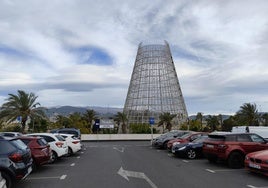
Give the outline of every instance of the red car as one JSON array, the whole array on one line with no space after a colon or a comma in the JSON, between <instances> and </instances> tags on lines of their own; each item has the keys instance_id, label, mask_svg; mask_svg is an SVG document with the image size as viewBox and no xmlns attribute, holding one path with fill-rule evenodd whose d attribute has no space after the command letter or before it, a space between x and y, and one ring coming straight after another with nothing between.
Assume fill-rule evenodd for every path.
<instances>
[{"instance_id":1,"label":"red car","mask_svg":"<svg viewBox=\"0 0 268 188\"><path fill-rule=\"evenodd\" d=\"M211 162L216 162L220 160L226 161L231 168L242 168L244 165L245 156L250 153L262 150L268 149L268 145L266 140L260 136L256 134L252 133L212 133L208 135L208 140L204 141L203 146L203 153L207 159Z\"/></svg>"},{"instance_id":2,"label":"red car","mask_svg":"<svg viewBox=\"0 0 268 188\"><path fill-rule=\"evenodd\" d=\"M178 144L191 142L197 138L201 136L207 135L209 133L201 132L191 132L189 133L188 133L178 138L175 138L171 140L167 143L167 149L171 151L173 144L178 143Z\"/></svg>"},{"instance_id":3,"label":"red car","mask_svg":"<svg viewBox=\"0 0 268 188\"><path fill-rule=\"evenodd\" d=\"M21 136L22 137L17 137L22 141L30 148L33 160L33 166L35 167L43 165L49 163L51 159L52 153L52 152L48 144L44 139L45 138L39 137Z\"/></svg>"},{"instance_id":4,"label":"red car","mask_svg":"<svg viewBox=\"0 0 268 188\"><path fill-rule=\"evenodd\" d=\"M245 163L245 168L252 172L254 172L262 174L266 176L268 176L268 150L261 150L263 151L259 151L247 154L245 158L244 165Z\"/></svg>"}]
</instances>

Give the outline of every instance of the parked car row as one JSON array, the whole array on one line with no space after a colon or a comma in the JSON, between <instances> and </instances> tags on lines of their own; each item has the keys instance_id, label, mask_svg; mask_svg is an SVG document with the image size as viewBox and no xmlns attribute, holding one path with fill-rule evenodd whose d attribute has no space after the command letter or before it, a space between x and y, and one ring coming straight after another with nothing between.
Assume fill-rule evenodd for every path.
<instances>
[{"instance_id":1,"label":"parked car row","mask_svg":"<svg viewBox=\"0 0 268 188\"><path fill-rule=\"evenodd\" d=\"M68 156L73 154L81 150L82 146L81 141L72 134L50 133L34 133L25 135L19 134L15 134L14 133L12 137L10 132L9 134L4 133L0 133L0 168L1 176L4 180L0 179L0 185L5 184L7 188L13 187L16 182L27 177L32 171L37 170L41 166L46 164L55 162L58 159L64 156Z\"/></svg>"},{"instance_id":2,"label":"parked car row","mask_svg":"<svg viewBox=\"0 0 268 188\"><path fill-rule=\"evenodd\" d=\"M213 163L222 162L226 163L230 168L240 168L244 167L251 172L255 172L263 174L268 176L268 141L257 134L253 133L242 133L220 132L205 133L199 132L189 132L181 136L176 138L170 139L167 143L167 149L172 152L175 156L180 157L185 157L189 159L193 159L201 157L205 157L208 161ZM152 145L154 147L160 148L156 142L165 136L163 135L153 140ZM171 134L170 132L165 135Z\"/></svg>"}]
</instances>

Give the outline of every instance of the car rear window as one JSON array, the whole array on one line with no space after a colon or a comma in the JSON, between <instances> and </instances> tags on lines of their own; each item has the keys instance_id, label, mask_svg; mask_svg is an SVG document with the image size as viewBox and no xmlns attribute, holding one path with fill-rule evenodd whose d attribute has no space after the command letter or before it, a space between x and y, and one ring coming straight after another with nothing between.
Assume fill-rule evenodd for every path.
<instances>
[{"instance_id":1,"label":"car rear window","mask_svg":"<svg viewBox=\"0 0 268 188\"><path fill-rule=\"evenodd\" d=\"M9 141L17 147L24 150L27 149L27 145L24 144L21 140L17 139Z\"/></svg>"},{"instance_id":2,"label":"car rear window","mask_svg":"<svg viewBox=\"0 0 268 188\"><path fill-rule=\"evenodd\" d=\"M16 149L13 145L8 142L10 141L0 141L0 154L4 154L12 152L16 150Z\"/></svg>"},{"instance_id":3,"label":"car rear window","mask_svg":"<svg viewBox=\"0 0 268 188\"><path fill-rule=\"evenodd\" d=\"M28 145L30 141L29 139L20 139L24 144Z\"/></svg>"},{"instance_id":4,"label":"car rear window","mask_svg":"<svg viewBox=\"0 0 268 188\"><path fill-rule=\"evenodd\" d=\"M76 136L78 136L78 133L76 131L68 130L60 130L57 132L67 134L72 134Z\"/></svg>"},{"instance_id":5,"label":"car rear window","mask_svg":"<svg viewBox=\"0 0 268 188\"><path fill-rule=\"evenodd\" d=\"M46 146L48 144L46 140L43 138L41 138L37 140L37 143L41 146Z\"/></svg>"},{"instance_id":6,"label":"car rear window","mask_svg":"<svg viewBox=\"0 0 268 188\"><path fill-rule=\"evenodd\" d=\"M65 141L65 140L62 136L58 135L55 135L59 141Z\"/></svg>"}]
</instances>

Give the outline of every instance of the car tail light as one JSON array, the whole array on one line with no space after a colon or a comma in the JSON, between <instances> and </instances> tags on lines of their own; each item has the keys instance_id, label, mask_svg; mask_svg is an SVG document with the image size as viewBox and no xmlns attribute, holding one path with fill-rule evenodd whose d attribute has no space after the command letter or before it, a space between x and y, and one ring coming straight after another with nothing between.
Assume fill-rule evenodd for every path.
<instances>
[{"instance_id":1,"label":"car tail light","mask_svg":"<svg viewBox=\"0 0 268 188\"><path fill-rule=\"evenodd\" d=\"M62 147L64 143L61 142L57 142L55 143L57 147L62 148Z\"/></svg>"},{"instance_id":2,"label":"car tail light","mask_svg":"<svg viewBox=\"0 0 268 188\"><path fill-rule=\"evenodd\" d=\"M72 141L73 144L77 144L81 141Z\"/></svg>"},{"instance_id":3,"label":"car tail light","mask_svg":"<svg viewBox=\"0 0 268 188\"><path fill-rule=\"evenodd\" d=\"M22 162L23 160L22 154L18 153L14 153L10 155L9 158L11 160L14 162Z\"/></svg>"}]
</instances>

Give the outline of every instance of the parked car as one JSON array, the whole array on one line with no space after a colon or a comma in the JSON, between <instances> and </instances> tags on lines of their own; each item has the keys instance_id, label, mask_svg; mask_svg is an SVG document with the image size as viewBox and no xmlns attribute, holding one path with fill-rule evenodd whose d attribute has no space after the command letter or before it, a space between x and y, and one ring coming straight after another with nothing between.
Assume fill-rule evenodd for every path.
<instances>
[{"instance_id":1,"label":"parked car","mask_svg":"<svg viewBox=\"0 0 268 188\"><path fill-rule=\"evenodd\" d=\"M245 160L245 168L250 171L253 172L262 174L266 176L268 176L268 150L263 150L261 151L253 152L246 155Z\"/></svg>"},{"instance_id":2,"label":"parked car","mask_svg":"<svg viewBox=\"0 0 268 188\"><path fill-rule=\"evenodd\" d=\"M167 144L169 140L179 137L188 133L189 133L189 131L173 130L160 136L152 140L152 146L154 147L166 149L167 148Z\"/></svg>"},{"instance_id":3,"label":"parked car","mask_svg":"<svg viewBox=\"0 0 268 188\"><path fill-rule=\"evenodd\" d=\"M3 137L8 139L9 138L13 138L18 136L22 136L23 134L19 132L0 132L0 135L3 136Z\"/></svg>"},{"instance_id":4,"label":"parked car","mask_svg":"<svg viewBox=\"0 0 268 188\"><path fill-rule=\"evenodd\" d=\"M6 188L6 181L2 176L0 171L0 173L0 188Z\"/></svg>"},{"instance_id":5,"label":"parked car","mask_svg":"<svg viewBox=\"0 0 268 188\"><path fill-rule=\"evenodd\" d=\"M256 134L252 133L212 133L208 135L208 140L205 141L203 145L203 152L206 158L211 162L215 162L221 160L227 161L229 167L234 168L239 168L243 167L246 154L257 151L268 149L268 145L266 140L260 136Z\"/></svg>"},{"instance_id":6,"label":"parked car","mask_svg":"<svg viewBox=\"0 0 268 188\"><path fill-rule=\"evenodd\" d=\"M20 136L22 137L17 137L22 141L30 148L32 157L33 159L33 167L35 168L42 165L47 164L50 162L52 156L52 152L49 145L44 138L40 137L26 136Z\"/></svg>"},{"instance_id":7,"label":"parked car","mask_svg":"<svg viewBox=\"0 0 268 188\"><path fill-rule=\"evenodd\" d=\"M2 137L0 137L0 169L2 177L6 180L6 184L7 188L10 188L18 181L25 178L31 173L32 169L32 161L31 152L27 145L26 145L20 140L16 138L12 139L5 139Z\"/></svg>"},{"instance_id":8,"label":"parked car","mask_svg":"<svg viewBox=\"0 0 268 188\"><path fill-rule=\"evenodd\" d=\"M81 142L78 138L71 134L61 134L60 132L59 136L60 135L66 140L68 147L68 155L72 155L72 154L76 153L81 150Z\"/></svg>"},{"instance_id":9,"label":"parked car","mask_svg":"<svg viewBox=\"0 0 268 188\"><path fill-rule=\"evenodd\" d=\"M54 133L60 133L67 134L71 134L75 135L78 139L81 139L81 134L80 129L72 128L61 128L59 129L54 129L49 132Z\"/></svg>"},{"instance_id":10,"label":"parked car","mask_svg":"<svg viewBox=\"0 0 268 188\"><path fill-rule=\"evenodd\" d=\"M191 142L186 143L174 144L172 147L172 153L176 156L183 157L187 157L188 159L192 159L199 158L203 157L202 146L203 148L203 142L209 137L206 135L205 135L198 137L198 138Z\"/></svg>"},{"instance_id":11,"label":"parked car","mask_svg":"<svg viewBox=\"0 0 268 188\"><path fill-rule=\"evenodd\" d=\"M47 133L33 133L28 135L32 136L36 136L44 138L48 143L49 144L52 151L51 161L52 163L59 158L68 154L68 148L66 140L61 136L59 134Z\"/></svg>"},{"instance_id":12,"label":"parked car","mask_svg":"<svg viewBox=\"0 0 268 188\"><path fill-rule=\"evenodd\" d=\"M186 134L181 136L182 137L174 138L168 141L167 145L167 149L170 151L171 151L173 144L177 144L184 143L192 142L193 141L197 138L204 135L205 135L209 134L205 132L190 132Z\"/></svg>"}]
</instances>

